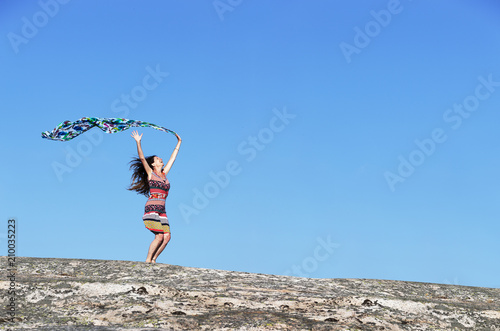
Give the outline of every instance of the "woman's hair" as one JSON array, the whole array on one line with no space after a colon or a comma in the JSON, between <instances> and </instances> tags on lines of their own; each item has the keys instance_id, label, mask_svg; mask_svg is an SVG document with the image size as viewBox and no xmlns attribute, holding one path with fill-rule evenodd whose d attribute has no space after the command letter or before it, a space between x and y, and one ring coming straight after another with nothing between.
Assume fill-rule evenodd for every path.
<instances>
[{"instance_id":1,"label":"woman's hair","mask_svg":"<svg viewBox=\"0 0 500 331\"><path fill-rule=\"evenodd\" d=\"M135 191L139 194L143 194L148 197L149 193L148 175L144 167L140 158L136 157L130 161L130 168L133 172L130 186L127 190ZM145 158L149 166L153 168L152 164L154 163L154 157L157 155L153 155Z\"/></svg>"}]
</instances>

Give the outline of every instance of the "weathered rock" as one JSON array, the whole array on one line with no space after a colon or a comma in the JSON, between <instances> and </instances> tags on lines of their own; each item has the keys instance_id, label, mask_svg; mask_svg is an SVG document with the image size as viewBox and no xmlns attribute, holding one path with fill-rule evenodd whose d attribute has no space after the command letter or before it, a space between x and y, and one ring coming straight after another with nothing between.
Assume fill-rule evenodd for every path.
<instances>
[{"instance_id":1,"label":"weathered rock","mask_svg":"<svg viewBox=\"0 0 500 331\"><path fill-rule=\"evenodd\" d=\"M5 308L12 296L8 293L10 281L4 277L0 283L1 303L0 330L36 329L41 330L230 330L456 330L500 330L500 289L382 280L354 279L313 279L183 267L164 264L148 264L141 262L17 257L16 262L16 317L13 323ZM7 257L1 257L2 265L7 265Z\"/></svg>"}]
</instances>

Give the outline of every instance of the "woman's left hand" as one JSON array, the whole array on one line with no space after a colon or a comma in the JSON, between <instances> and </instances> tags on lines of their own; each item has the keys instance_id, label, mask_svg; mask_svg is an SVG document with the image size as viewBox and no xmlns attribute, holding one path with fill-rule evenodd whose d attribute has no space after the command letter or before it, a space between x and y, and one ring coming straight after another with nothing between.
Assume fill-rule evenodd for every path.
<instances>
[{"instance_id":1,"label":"woman's left hand","mask_svg":"<svg viewBox=\"0 0 500 331\"><path fill-rule=\"evenodd\" d=\"M132 136L137 143L139 143L141 141L142 135L141 133L139 136L138 131L133 131L131 136Z\"/></svg>"}]
</instances>

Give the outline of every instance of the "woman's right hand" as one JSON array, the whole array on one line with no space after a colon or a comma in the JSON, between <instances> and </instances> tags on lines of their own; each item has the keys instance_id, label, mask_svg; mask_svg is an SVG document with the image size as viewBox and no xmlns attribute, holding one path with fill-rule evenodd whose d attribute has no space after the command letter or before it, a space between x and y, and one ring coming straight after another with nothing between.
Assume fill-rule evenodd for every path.
<instances>
[{"instance_id":1,"label":"woman's right hand","mask_svg":"<svg viewBox=\"0 0 500 331\"><path fill-rule=\"evenodd\" d=\"M137 143L139 143L141 141L142 135L142 134L139 135L137 131L133 131L131 136L132 136Z\"/></svg>"}]
</instances>

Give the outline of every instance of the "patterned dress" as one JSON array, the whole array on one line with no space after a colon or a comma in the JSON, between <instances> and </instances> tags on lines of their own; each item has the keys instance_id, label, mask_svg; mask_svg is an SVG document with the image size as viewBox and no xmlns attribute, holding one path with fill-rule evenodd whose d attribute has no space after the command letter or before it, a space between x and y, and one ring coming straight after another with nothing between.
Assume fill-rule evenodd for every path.
<instances>
[{"instance_id":1,"label":"patterned dress","mask_svg":"<svg viewBox=\"0 0 500 331\"><path fill-rule=\"evenodd\" d=\"M149 181L150 195L146 204L143 219L145 227L153 232L166 233L170 233L170 229L168 220L165 209L165 203L170 187L170 183L164 174L158 175L153 170L151 178Z\"/></svg>"}]
</instances>

